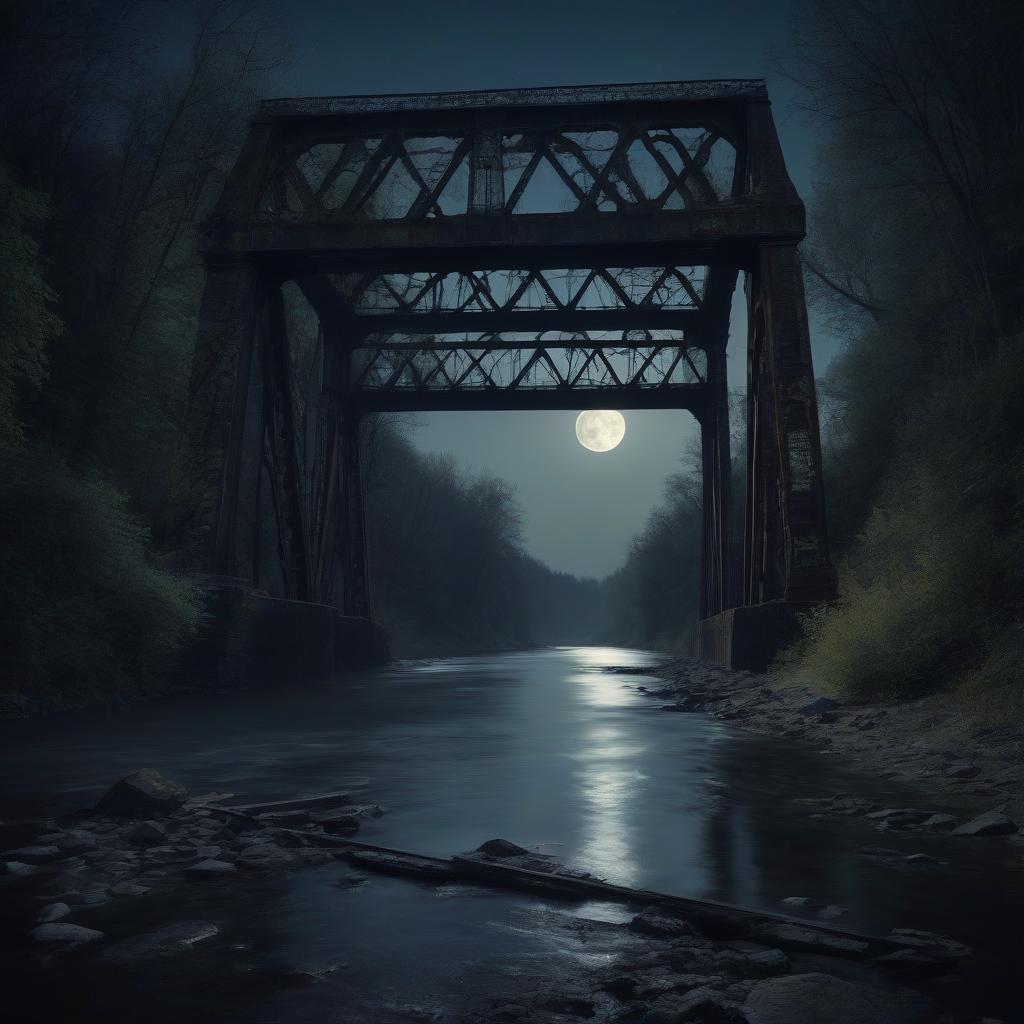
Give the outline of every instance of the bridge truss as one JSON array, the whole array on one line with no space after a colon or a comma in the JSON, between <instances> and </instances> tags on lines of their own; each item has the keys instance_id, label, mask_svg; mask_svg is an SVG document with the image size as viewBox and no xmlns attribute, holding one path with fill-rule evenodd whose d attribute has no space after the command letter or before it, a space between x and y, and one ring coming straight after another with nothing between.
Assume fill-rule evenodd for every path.
<instances>
[{"instance_id":1,"label":"bridge truss","mask_svg":"<svg viewBox=\"0 0 1024 1024\"><path fill-rule=\"evenodd\" d=\"M786 173L764 85L759 81L717 81L414 95L265 100L203 235L207 276L193 379L188 474L191 539L198 566L301 600L336 603L348 614L370 616L359 427L368 415L388 410L688 409L701 423L704 507L701 606L705 617L736 603L818 601L835 592L826 539L817 410L797 244L804 235L804 209ZM730 572L730 431L725 361L731 301L739 273L745 273L748 314L747 476L742 587Z\"/></svg>"}]
</instances>

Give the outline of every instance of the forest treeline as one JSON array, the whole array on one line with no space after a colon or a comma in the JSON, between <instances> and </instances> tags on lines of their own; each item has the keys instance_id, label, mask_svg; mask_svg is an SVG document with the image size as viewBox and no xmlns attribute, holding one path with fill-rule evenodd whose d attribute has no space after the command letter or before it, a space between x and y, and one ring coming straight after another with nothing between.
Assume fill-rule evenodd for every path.
<instances>
[{"instance_id":1,"label":"forest treeline","mask_svg":"<svg viewBox=\"0 0 1024 1024\"><path fill-rule=\"evenodd\" d=\"M1024 61L1024 6L1012 0L940 0L894 4L873 0L815 0L796 11L796 57L786 69L802 86L808 110L824 133L803 260L812 299L844 344L820 386L831 541L840 569L840 600L808 621L803 644L788 655L789 668L858 695L906 695L946 687L991 712L1019 716L1024 709L1020 680L1024 670L1024 365L1021 324L1024 304Z\"/></svg>"},{"instance_id":2,"label":"forest treeline","mask_svg":"<svg viewBox=\"0 0 1024 1024\"><path fill-rule=\"evenodd\" d=\"M1019 714L1024 651L1024 430L1024 355L1021 350L1024 147L1024 7L1010 0L811 0L797 4L790 76L798 81L823 139L804 255L810 298L844 346L820 383L832 547L840 570L840 600L806 622L803 642L788 653L786 669L858 694L906 694L946 685ZM95 0L5 4L0 21L0 606L6 642L0 658L0 692L59 702L159 687L175 650L194 627L200 608L189 581L172 573L170 531L203 273L194 228L223 184L256 97L266 93L288 54L270 2L206 0L187 5ZM515 494L502 481L464 476L450 460L421 455L395 421L381 419L367 433L373 607L411 653L438 653L558 641L672 644L696 615L701 495L693 472L674 475L622 568L601 584L557 574L525 555Z\"/></svg>"}]
</instances>

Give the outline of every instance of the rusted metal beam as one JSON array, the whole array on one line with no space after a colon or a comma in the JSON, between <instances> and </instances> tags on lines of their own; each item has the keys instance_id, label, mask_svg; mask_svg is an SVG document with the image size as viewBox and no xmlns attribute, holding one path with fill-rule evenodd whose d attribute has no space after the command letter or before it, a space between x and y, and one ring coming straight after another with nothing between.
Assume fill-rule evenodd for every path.
<instances>
[{"instance_id":1,"label":"rusted metal beam","mask_svg":"<svg viewBox=\"0 0 1024 1024\"><path fill-rule=\"evenodd\" d=\"M381 268L415 266L418 270L471 267L475 269L570 265L581 258L586 264L612 266L648 265L662 258L677 264L703 264L716 257L736 262L737 250L767 243L801 240L805 233L805 211L799 202L781 206L739 201L712 207L650 213L637 211L619 215L609 213L458 216L420 220L387 220L285 221L269 217L240 222L206 225L207 254L318 256L319 269L327 269L332 256L339 267L353 266Z\"/></svg>"},{"instance_id":2,"label":"rusted metal beam","mask_svg":"<svg viewBox=\"0 0 1024 1024\"><path fill-rule=\"evenodd\" d=\"M457 91L429 93L369 95L329 97L272 98L261 101L260 114L269 117L317 117L326 115L403 114L421 111L460 111L486 109L603 105L619 103L685 103L715 100L745 100L768 97L764 79L719 79L607 85L539 87L520 89Z\"/></svg>"},{"instance_id":3,"label":"rusted metal beam","mask_svg":"<svg viewBox=\"0 0 1024 1024\"><path fill-rule=\"evenodd\" d=\"M669 384L648 388L622 388L610 386L592 388L574 387L543 389L477 388L448 389L368 390L353 393L349 401L359 413L380 412L580 410L585 409L683 409L702 417L707 403L707 386L703 384Z\"/></svg>"},{"instance_id":4,"label":"rusted metal beam","mask_svg":"<svg viewBox=\"0 0 1024 1024\"><path fill-rule=\"evenodd\" d=\"M448 334L465 332L486 333L594 332L656 330L690 331L708 323L709 317L700 310L665 310L655 306L625 310L567 310L545 309L489 312L435 313L393 313L352 315L348 323L351 335L384 334ZM624 344L620 338L615 340L594 340L589 344L617 346Z\"/></svg>"}]
</instances>

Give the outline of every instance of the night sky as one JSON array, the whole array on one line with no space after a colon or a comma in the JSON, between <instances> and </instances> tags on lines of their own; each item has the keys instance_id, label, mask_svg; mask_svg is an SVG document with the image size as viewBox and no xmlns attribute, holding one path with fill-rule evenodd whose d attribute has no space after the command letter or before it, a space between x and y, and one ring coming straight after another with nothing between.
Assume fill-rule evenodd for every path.
<instances>
[{"instance_id":1,"label":"night sky","mask_svg":"<svg viewBox=\"0 0 1024 1024\"><path fill-rule=\"evenodd\" d=\"M282 95L336 95L713 78L766 78L791 176L806 200L810 191L815 137L794 105L794 88L774 72L773 57L789 47L789 4L782 0L590 0L519 0L514 4L402 0L372 3L337 0L292 0L280 6L292 47L292 64L278 76ZM525 514L525 540L528 551L555 568L581 575L603 576L623 563L630 541L660 497L665 476L680 469L682 455L698 435L690 414L674 411L625 412L627 439L612 453L594 454L579 446L572 431L576 411L552 413L435 414L414 416L413 440L422 450L450 452L467 472L494 474L514 483ZM745 387L745 319L739 303L735 304L729 355L731 387ZM820 374L835 347L819 331L815 337L816 372Z\"/></svg>"}]
</instances>

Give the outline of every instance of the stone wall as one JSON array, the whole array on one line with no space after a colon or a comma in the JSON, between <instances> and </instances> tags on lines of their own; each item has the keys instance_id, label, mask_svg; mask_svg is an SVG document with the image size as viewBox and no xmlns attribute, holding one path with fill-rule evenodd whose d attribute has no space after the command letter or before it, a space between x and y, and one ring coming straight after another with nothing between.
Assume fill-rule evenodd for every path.
<instances>
[{"instance_id":1,"label":"stone wall","mask_svg":"<svg viewBox=\"0 0 1024 1024\"><path fill-rule=\"evenodd\" d=\"M692 627L687 638L687 651L690 655L727 668L759 672L766 671L777 653L792 639L795 633L798 607L783 601L773 601L760 604L729 609L699 622Z\"/></svg>"},{"instance_id":2,"label":"stone wall","mask_svg":"<svg viewBox=\"0 0 1024 1024\"><path fill-rule=\"evenodd\" d=\"M198 583L204 597L205 607L195 639L181 660L178 674L184 684L215 688L276 681L291 682L328 674L336 670L382 664L390 659L388 632L370 620L339 615L333 606L268 597L229 580L208 578Z\"/></svg>"}]
</instances>

